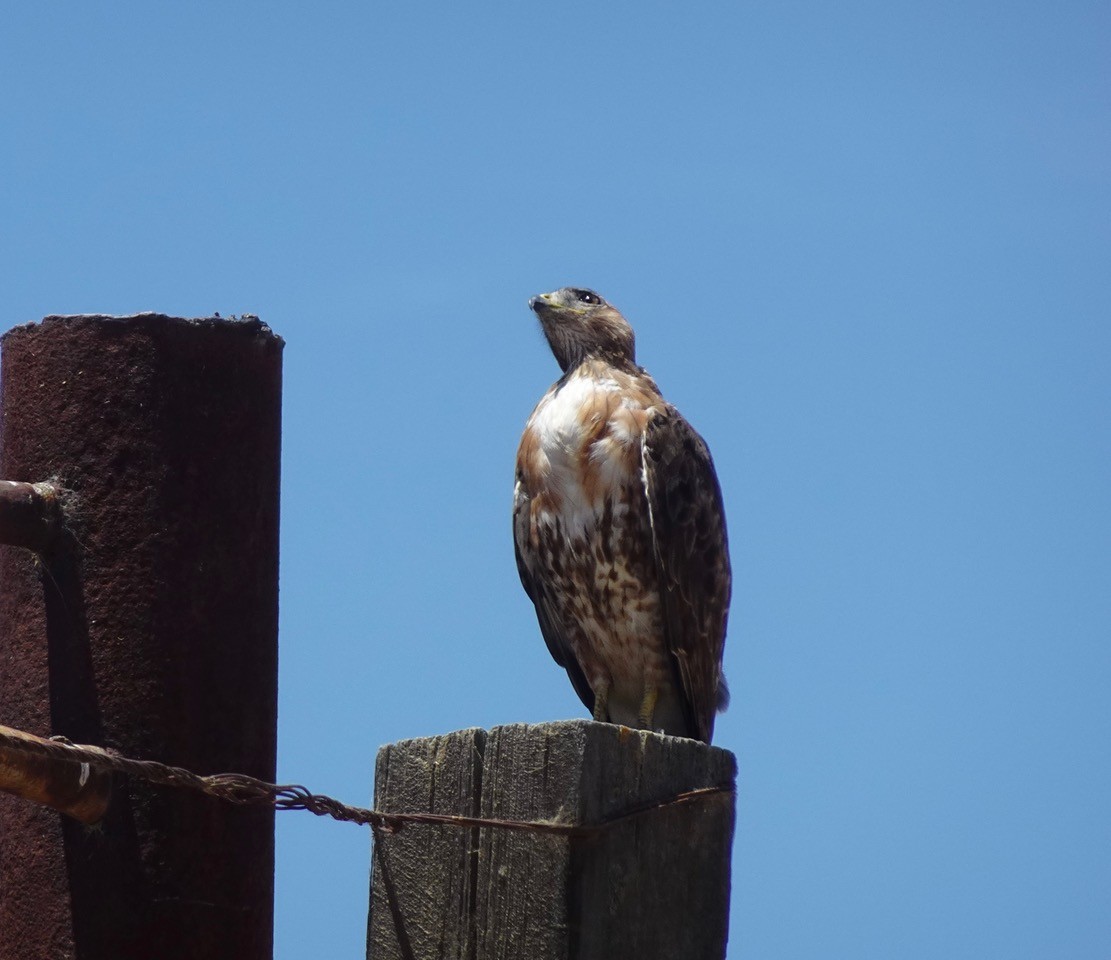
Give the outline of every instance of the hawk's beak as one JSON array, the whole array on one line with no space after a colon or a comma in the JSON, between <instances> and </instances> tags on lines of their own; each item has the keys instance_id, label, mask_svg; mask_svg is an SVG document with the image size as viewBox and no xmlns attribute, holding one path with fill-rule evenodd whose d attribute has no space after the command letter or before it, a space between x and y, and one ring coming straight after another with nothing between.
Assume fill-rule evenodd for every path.
<instances>
[{"instance_id":1,"label":"hawk's beak","mask_svg":"<svg viewBox=\"0 0 1111 960\"><path fill-rule=\"evenodd\" d=\"M540 294L529 299L529 307L534 311L538 311L540 308L551 305L550 294Z\"/></svg>"}]
</instances>

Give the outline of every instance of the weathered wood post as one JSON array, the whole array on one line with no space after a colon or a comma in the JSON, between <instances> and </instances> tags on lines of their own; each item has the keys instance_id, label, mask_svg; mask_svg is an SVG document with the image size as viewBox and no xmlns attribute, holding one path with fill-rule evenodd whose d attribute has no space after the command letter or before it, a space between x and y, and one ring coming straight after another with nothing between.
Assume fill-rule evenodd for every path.
<instances>
[{"instance_id":1,"label":"weathered wood post","mask_svg":"<svg viewBox=\"0 0 1111 960\"><path fill-rule=\"evenodd\" d=\"M184 319L144 315L57 317L14 329L3 337L0 401L0 478L19 481L50 481L61 490L64 530L39 556L25 548L0 546L0 723L209 773L237 771L273 781L275 766L281 340L257 320ZM92 828L25 801L0 795L0 960L133 960L159 958L262 960L272 955L273 811L230 806L203 796L116 777L107 815Z\"/></svg>"},{"instance_id":2,"label":"weathered wood post","mask_svg":"<svg viewBox=\"0 0 1111 960\"><path fill-rule=\"evenodd\" d=\"M384 812L426 812L515 821L544 821L588 827L619 817L601 829L574 836L507 828L410 825L392 833L379 831L375 845L368 943L368 960L422 960L445 957L469 960L672 960L717 960L725 955L736 764L732 753L697 742L583 720L534 725L513 725L399 742L382 748L377 760L374 807ZM666 802L679 795L705 788L722 788L678 802Z\"/></svg>"}]
</instances>

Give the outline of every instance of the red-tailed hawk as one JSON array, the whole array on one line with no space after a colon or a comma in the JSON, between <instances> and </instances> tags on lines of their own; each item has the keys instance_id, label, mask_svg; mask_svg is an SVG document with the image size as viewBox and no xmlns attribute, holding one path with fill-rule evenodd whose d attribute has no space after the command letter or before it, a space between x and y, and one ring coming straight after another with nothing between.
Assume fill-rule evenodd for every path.
<instances>
[{"instance_id":1,"label":"red-tailed hawk","mask_svg":"<svg viewBox=\"0 0 1111 960\"><path fill-rule=\"evenodd\" d=\"M543 397L527 421L517 455L513 523L518 568L552 657L566 669L576 691L595 719L711 742L715 715L729 700L721 665L732 581L721 493L706 443L662 396L653 379L635 362L634 332L620 313L593 291L568 287L529 300L563 374Z\"/></svg>"}]
</instances>

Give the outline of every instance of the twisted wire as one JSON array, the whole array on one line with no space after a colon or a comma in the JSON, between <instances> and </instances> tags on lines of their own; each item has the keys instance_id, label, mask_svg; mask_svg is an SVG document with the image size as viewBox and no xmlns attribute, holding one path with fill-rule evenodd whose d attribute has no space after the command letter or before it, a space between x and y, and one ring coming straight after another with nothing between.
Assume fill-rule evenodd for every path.
<instances>
[{"instance_id":1,"label":"twisted wire","mask_svg":"<svg viewBox=\"0 0 1111 960\"><path fill-rule=\"evenodd\" d=\"M665 807L698 801L716 795L733 793L732 783L684 791L661 801L654 801L627 808L592 825L571 824L545 820L526 821L415 812L389 813L348 805L326 795L316 794L300 784L273 784L241 773L225 773L203 776L183 768L148 760L137 760L101 747L73 744L63 738L43 739L0 725L0 747L67 763L85 763L95 768L124 774L158 785L195 791L238 805L268 805L277 810L303 810L339 821L367 825L387 833L396 832L408 824L440 825L461 828L488 828L536 832L575 837L595 834L625 820Z\"/></svg>"}]
</instances>

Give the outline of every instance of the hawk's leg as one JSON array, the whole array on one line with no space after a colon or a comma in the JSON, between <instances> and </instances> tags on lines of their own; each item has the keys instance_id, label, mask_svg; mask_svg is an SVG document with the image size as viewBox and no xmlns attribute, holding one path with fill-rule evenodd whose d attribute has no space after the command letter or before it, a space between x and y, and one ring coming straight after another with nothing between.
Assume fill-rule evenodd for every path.
<instances>
[{"instance_id":1,"label":"hawk's leg","mask_svg":"<svg viewBox=\"0 0 1111 960\"><path fill-rule=\"evenodd\" d=\"M659 688L655 686L648 686L645 690L640 706L638 714L638 726L642 729L653 730L652 722L653 716L659 696Z\"/></svg>"},{"instance_id":2,"label":"hawk's leg","mask_svg":"<svg viewBox=\"0 0 1111 960\"><path fill-rule=\"evenodd\" d=\"M608 707L608 700L610 685L608 682L602 682L594 689L595 699L593 713L593 720L597 722L609 722Z\"/></svg>"}]
</instances>

